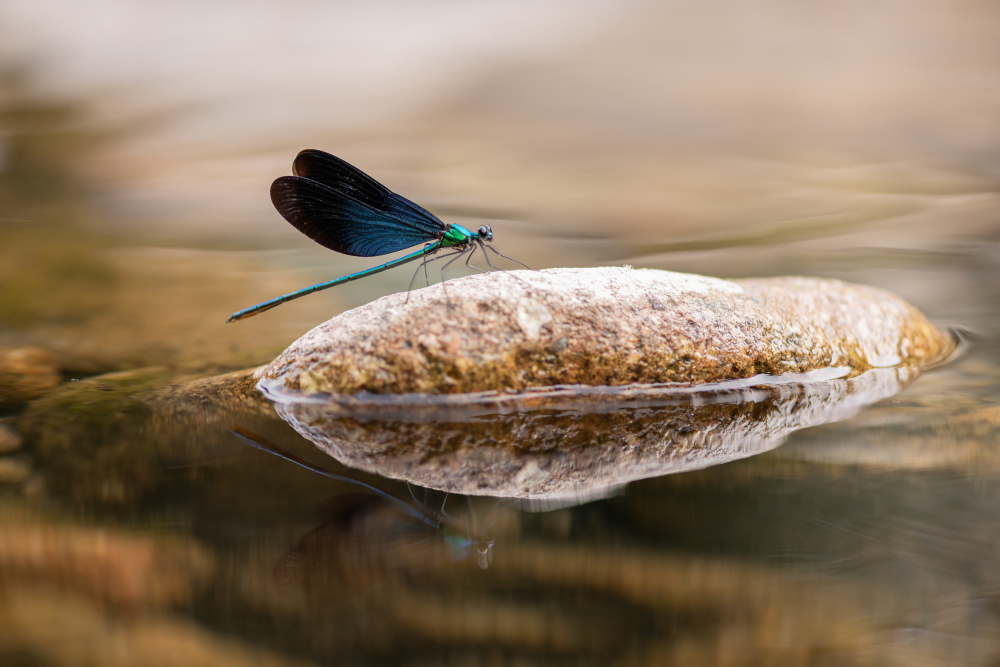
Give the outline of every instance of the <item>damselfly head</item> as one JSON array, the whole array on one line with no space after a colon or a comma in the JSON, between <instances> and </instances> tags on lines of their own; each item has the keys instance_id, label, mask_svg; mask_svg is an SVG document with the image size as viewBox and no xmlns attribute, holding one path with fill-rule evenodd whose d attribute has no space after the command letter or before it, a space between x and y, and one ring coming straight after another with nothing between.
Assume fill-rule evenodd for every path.
<instances>
[{"instance_id":1,"label":"damselfly head","mask_svg":"<svg viewBox=\"0 0 1000 667\"><path fill-rule=\"evenodd\" d=\"M483 225L478 228L477 233L480 240L491 241L493 240L493 233L491 227L488 225Z\"/></svg>"}]
</instances>

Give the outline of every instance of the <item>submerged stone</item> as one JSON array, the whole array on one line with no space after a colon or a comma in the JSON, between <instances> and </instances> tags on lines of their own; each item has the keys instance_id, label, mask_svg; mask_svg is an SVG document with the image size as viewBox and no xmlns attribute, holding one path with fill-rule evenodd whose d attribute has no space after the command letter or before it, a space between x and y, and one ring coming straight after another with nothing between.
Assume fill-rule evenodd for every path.
<instances>
[{"instance_id":1,"label":"submerged stone","mask_svg":"<svg viewBox=\"0 0 1000 667\"><path fill-rule=\"evenodd\" d=\"M0 484L19 484L25 481L31 475L32 471L31 465L26 461L22 459L10 458L0 458Z\"/></svg>"},{"instance_id":2,"label":"submerged stone","mask_svg":"<svg viewBox=\"0 0 1000 667\"><path fill-rule=\"evenodd\" d=\"M46 350L35 347L22 347L20 348L0 348L0 407L17 407L42 396L61 382L61 377L57 366L53 358Z\"/></svg>"},{"instance_id":3,"label":"submerged stone","mask_svg":"<svg viewBox=\"0 0 1000 667\"><path fill-rule=\"evenodd\" d=\"M944 357L954 346L952 339L901 298L880 289L828 279L794 277L729 281L687 274L620 267L493 273L469 276L415 291L390 295L336 317L308 332L257 375L272 390L306 393L354 394L360 392L449 394L570 385L605 386L662 383L700 383L843 367L853 376L878 367L922 366Z\"/></svg>"},{"instance_id":4,"label":"submerged stone","mask_svg":"<svg viewBox=\"0 0 1000 667\"><path fill-rule=\"evenodd\" d=\"M274 412L255 387L248 370L209 378L194 379L172 375L168 369L156 367L103 375L66 383L30 404L18 420L19 429L33 454L50 492L86 506L134 507L172 482L172 470L185 469L228 450L237 443L230 431L233 424L253 424L255 416Z\"/></svg>"},{"instance_id":5,"label":"submerged stone","mask_svg":"<svg viewBox=\"0 0 1000 667\"><path fill-rule=\"evenodd\" d=\"M0 454L10 453L21 449L23 443L23 439L20 434L10 427L0 421Z\"/></svg>"}]
</instances>

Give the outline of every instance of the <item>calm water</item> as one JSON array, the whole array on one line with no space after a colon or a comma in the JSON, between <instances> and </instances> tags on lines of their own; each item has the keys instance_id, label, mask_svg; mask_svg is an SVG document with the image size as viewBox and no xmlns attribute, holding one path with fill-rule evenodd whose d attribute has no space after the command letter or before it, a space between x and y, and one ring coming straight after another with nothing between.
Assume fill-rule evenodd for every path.
<instances>
[{"instance_id":1,"label":"calm water","mask_svg":"<svg viewBox=\"0 0 1000 667\"><path fill-rule=\"evenodd\" d=\"M220 0L172 9L103 0L84 15L51 0L0 5L0 353L32 347L42 389L0 387L0 658L4 665L578 664L993 665L1000 661L1000 239L997 10L989 3L852 3L808 9L775 0L751 11L740 3L478 3L376 3L370 8L302 0L290 9ZM233 326L222 324L235 309L370 265L317 248L277 217L267 187L306 146L335 152L451 222L493 225L497 248L535 267L625 264L729 277L799 274L841 278L893 290L965 339L960 355L917 376L892 373L685 397L444 410L367 408L362 412L272 403L240 379L318 322L408 284L406 268L313 296Z\"/></svg>"}]
</instances>

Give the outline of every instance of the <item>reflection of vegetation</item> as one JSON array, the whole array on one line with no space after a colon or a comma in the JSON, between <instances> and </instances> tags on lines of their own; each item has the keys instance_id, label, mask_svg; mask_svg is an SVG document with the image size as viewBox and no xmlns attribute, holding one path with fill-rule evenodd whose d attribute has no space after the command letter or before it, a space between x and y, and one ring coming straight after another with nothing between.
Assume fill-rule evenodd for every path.
<instances>
[{"instance_id":1,"label":"reflection of vegetation","mask_svg":"<svg viewBox=\"0 0 1000 667\"><path fill-rule=\"evenodd\" d=\"M0 324L24 327L41 322L83 318L101 304L115 275L97 256L97 243L84 232L86 187L78 174L81 161L101 140L100 136L82 127L79 110L74 106L42 99L33 95L20 75L0 72L0 201Z\"/></svg>"}]
</instances>

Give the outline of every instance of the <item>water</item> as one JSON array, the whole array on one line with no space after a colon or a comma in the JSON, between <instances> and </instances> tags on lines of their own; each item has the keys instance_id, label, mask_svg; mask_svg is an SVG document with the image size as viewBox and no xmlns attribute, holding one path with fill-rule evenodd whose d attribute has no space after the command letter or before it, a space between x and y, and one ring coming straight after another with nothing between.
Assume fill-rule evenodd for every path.
<instances>
[{"instance_id":1,"label":"water","mask_svg":"<svg viewBox=\"0 0 1000 667\"><path fill-rule=\"evenodd\" d=\"M1000 658L997 503L1000 498L1000 267L996 8L985 3L801 6L775 0L752 8L721 0L694 8L672 3L484 3L372 4L299 2L295 11L221 1L168 9L102 1L81 17L56 0L0 7L0 349L41 348L59 386L41 398L1 396L0 511L0 663L14 665L147 664L811 664L989 665ZM310 297L235 326L223 323L234 309L366 266L316 247L281 220L267 201L267 187L306 146L335 152L451 222L493 225L498 249L534 267L621 264L731 277L801 274L840 278L890 289L965 337L964 352L917 377L866 378L863 388L835 378L782 391L739 388L697 406L682 398L475 408L473 413L336 414L271 401L238 379L329 316L406 286L410 273L392 272ZM233 429L342 477L334 479L303 469L234 435ZM322 421L334 435L302 437Z\"/></svg>"}]
</instances>

